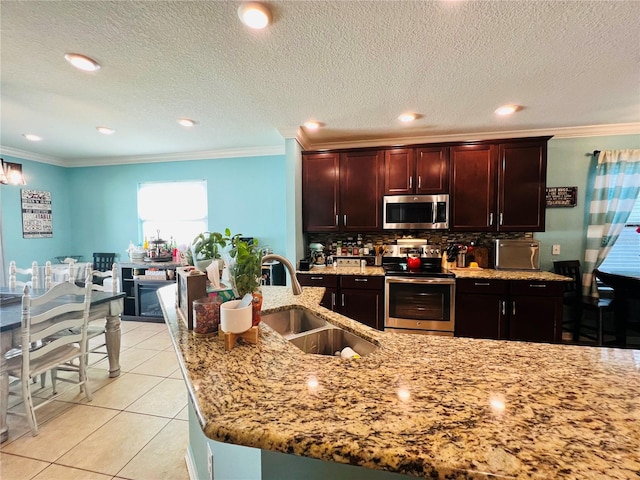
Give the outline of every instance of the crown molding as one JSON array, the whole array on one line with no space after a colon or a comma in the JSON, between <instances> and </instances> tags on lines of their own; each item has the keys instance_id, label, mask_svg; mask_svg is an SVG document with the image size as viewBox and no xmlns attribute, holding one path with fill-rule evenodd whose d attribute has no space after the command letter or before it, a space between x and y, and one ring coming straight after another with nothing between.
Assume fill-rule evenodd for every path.
<instances>
[{"instance_id":1,"label":"crown molding","mask_svg":"<svg viewBox=\"0 0 640 480\"><path fill-rule=\"evenodd\" d=\"M35 153L3 146L0 145L0 155L7 155L21 159L27 160L59 166L63 167L67 166L67 162L63 159L49 155L43 155Z\"/></svg>"},{"instance_id":2,"label":"crown molding","mask_svg":"<svg viewBox=\"0 0 640 480\"><path fill-rule=\"evenodd\" d=\"M309 150L314 148L314 146L311 142L306 134L302 128L298 127L291 128L286 128L278 129L278 131L285 140L290 139L295 139L299 143L303 150Z\"/></svg>"},{"instance_id":3,"label":"crown molding","mask_svg":"<svg viewBox=\"0 0 640 480\"><path fill-rule=\"evenodd\" d=\"M602 125L519 130L492 132L484 132L408 137L332 142L321 142L310 144L310 148L304 148L308 150L322 150L373 147L396 146L419 144L466 141L474 141L545 136L553 136L554 139L640 134L640 122L630 123Z\"/></svg>"}]
</instances>

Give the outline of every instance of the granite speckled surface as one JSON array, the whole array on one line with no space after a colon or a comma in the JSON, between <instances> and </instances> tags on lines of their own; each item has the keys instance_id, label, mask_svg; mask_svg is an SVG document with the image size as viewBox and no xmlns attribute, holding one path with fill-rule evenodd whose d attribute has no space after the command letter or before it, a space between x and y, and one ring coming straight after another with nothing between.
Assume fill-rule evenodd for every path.
<instances>
[{"instance_id":1,"label":"granite speckled surface","mask_svg":"<svg viewBox=\"0 0 640 480\"><path fill-rule=\"evenodd\" d=\"M450 271L458 278L479 278L490 279L513 280L561 281L571 281L571 278L562 276L551 272L541 271L507 270L459 268L455 268ZM333 275L352 275L385 276L382 267L377 267L369 266L362 269L359 267L312 267L310 271L298 271L299 274L309 274L316 275L320 274Z\"/></svg>"},{"instance_id":2,"label":"granite speckled surface","mask_svg":"<svg viewBox=\"0 0 640 480\"><path fill-rule=\"evenodd\" d=\"M318 306L325 289L305 286L302 296L292 296L288 287L264 287L263 313L298 305L315 312L335 324L358 333L380 346L376 351L355 361L303 353L263 323L258 345L238 345L227 353L218 337L194 338L175 313L173 285L159 290L166 319L204 434L215 440L422 477L446 479L491 478L588 479L631 479L640 477L640 351L631 350L414 335L379 332Z\"/></svg>"}]
</instances>

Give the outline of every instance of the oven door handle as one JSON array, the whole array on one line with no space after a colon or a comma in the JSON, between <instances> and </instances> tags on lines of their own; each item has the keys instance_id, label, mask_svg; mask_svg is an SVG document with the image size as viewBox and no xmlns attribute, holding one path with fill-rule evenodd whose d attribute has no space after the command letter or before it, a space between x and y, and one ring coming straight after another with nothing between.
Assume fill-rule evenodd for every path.
<instances>
[{"instance_id":1,"label":"oven door handle","mask_svg":"<svg viewBox=\"0 0 640 480\"><path fill-rule=\"evenodd\" d=\"M388 284L410 283L417 284L436 284L451 285L455 285L455 278L429 277L385 277L385 283Z\"/></svg>"}]
</instances>

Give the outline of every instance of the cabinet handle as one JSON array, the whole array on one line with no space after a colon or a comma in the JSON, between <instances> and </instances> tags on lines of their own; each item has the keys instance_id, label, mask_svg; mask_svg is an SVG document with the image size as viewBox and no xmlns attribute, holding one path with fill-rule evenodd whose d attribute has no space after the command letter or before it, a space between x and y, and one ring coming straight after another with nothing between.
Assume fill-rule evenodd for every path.
<instances>
[{"instance_id":1,"label":"cabinet handle","mask_svg":"<svg viewBox=\"0 0 640 480\"><path fill-rule=\"evenodd\" d=\"M474 286L490 286L490 282L474 282Z\"/></svg>"},{"instance_id":2,"label":"cabinet handle","mask_svg":"<svg viewBox=\"0 0 640 480\"><path fill-rule=\"evenodd\" d=\"M515 316L516 314L516 303L514 300L512 303L512 315Z\"/></svg>"},{"instance_id":3,"label":"cabinet handle","mask_svg":"<svg viewBox=\"0 0 640 480\"><path fill-rule=\"evenodd\" d=\"M339 224L339 216L340 215L336 214L336 218L335 225L338 226Z\"/></svg>"},{"instance_id":4,"label":"cabinet handle","mask_svg":"<svg viewBox=\"0 0 640 480\"><path fill-rule=\"evenodd\" d=\"M345 215L347 214L343 215L343 221L344 219L343 225L346 226L347 226L347 215Z\"/></svg>"},{"instance_id":5,"label":"cabinet handle","mask_svg":"<svg viewBox=\"0 0 640 480\"><path fill-rule=\"evenodd\" d=\"M503 301L501 302L502 306L502 314L503 316L506 315L506 301Z\"/></svg>"},{"instance_id":6,"label":"cabinet handle","mask_svg":"<svg viewBox=\"0 0 640 480\"><path fill-rule=\"evenodd\" d=\"M341 294L341 306L344 307L345 305L345 295L343 294Z\"/></svg>"},{"instance_id":7,"label":"cabinet handle","mask_svg":"<svg viewBox=\"0 0 640 480\"><path fill-rule=\"evenodd\" d=\"M492 226L493 224L493 213L490 213L489 216L489 225Z\"/></svg>"},{"instance_id":8,"label":"cabinet handle","mask_svg":"<svg viewBox=\"0 0 640 480\"><path fill-rule=\"evenodd\" d=\"M413 179L412 175L409 179L409 189L412 189L413 181Z\"/></svg>"},{"instance_id":9,"label":"cabinet handle","mask_svg":"<svg viewBox=\"0 0 640 480\"><path fill-rule=\"evenodd\" d=\"M311 280L323 280L324 277L320 276L310 276Z\"/></svg>"},{"instance_id":10,"label":"cabinet handle","mask_svg":"<svg viewBox=\"0 0 640 480\"><path fill-rule=\"evenodd\" d=\"M380 295L376 294L376 317L375 315L376 328L378 328L379 324L379 296Z\"/></svg>"},{"instance_id":11,"label":"cabinet handle","mask_svg":"<svg viewBox=\"0 0 640 480\"><path fill-rule=\"evenodd\" d=\"M335 308L336 300L335 296L336 296L335 292L332 293L331 308L332 312Z\"/></svg>"},{"instance_id":12,"label":"cabinet handle","mask_svg":"<svg viewBox=\"0 0 640 480\"><path fill-rule=\"evenodd\" d=\"M546 288L547 285L545 284L530 284L529 287L532 288Z\"/></svg>"},{"instance_id":13,"label":"cabinet handle","mask_svg":"<svg viewBox=\"0 0 640 480\"><path fill-rule=\"evenodd\" d=\"M418 189L421 189L421 176L418 176Z\"/></svg>"},{"instance_id":14,"label":"cabinet handle","mask_svg":"<svg viewBox=\"0 0 640 480\"><path fill-rule=\"evenodd\" d=\"M354 281L357 282L367 282L368 280L369 279L361 278L355 278Z\"/></svg>"},{"instance_id":15,"label":"cabinet handle","mask_svg":"<svg viewBox=\"0 0 640 480\"><path fill-rule=\"evenodd\" d=\"M499 216L499 225L503 225L503 213L501 212Z\"/></svg>"}]
</instances>

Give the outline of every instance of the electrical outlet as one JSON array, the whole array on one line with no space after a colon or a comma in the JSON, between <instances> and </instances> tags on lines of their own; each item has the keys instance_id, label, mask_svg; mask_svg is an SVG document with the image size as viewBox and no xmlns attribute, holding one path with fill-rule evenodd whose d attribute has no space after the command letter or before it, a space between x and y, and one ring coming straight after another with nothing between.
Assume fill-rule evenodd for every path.
<instances>
[{"instance_id":1,"label":"electrical outlet","mask_svg":"<svg viewBox=\"0 0 640 480\"><path fill-rule=\"evenodd\" d=\"M212 453L210 444L207 443L207 462L209 478L210 480L214 480L213 469L213 453Z\"/></svg>"},{"instance_id":2,"label":"electrical outlet","mask_svg":"<svg viewBox=\"0 0 640 480\"><path fill-rule=\"evenodd\" d=\"M560 255L560 245L558 244L554 244L552 247L552 255Z\"/></svg>"}]
</instances>

